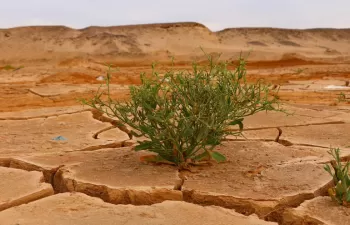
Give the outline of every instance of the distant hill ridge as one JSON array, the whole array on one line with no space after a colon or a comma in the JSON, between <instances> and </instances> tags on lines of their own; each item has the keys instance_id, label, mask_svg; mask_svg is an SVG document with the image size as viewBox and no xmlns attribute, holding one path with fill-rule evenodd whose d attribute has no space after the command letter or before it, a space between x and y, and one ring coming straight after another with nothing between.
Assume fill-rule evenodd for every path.
<instances>
[{"instance_id":1,"label":"distant hill ridge","mask_svg":"<svg viewBox=\"0 0 350 225\"><path fill-rule=\"evenodd\" d=\"M313 58L335 58L343 60L347 59L350 54L350 29L317 28L309 29L258 28L229 28L214 32L202 24L193 22L183 22L179 23L169 23L111 26L107 27L93 26L80 29L75 29L64 26L34 26L0 29L0 61L7 62L26 60L39 61L61 60L65 58L87 57L92 58L128 57L145 58L162 58L174 55L190 60L197 54L201 54L200 47L209 52L219 52L225 55L233 55L240 51L253 51L252 60L276 60L287 54L297 53L302 56Z\"/></svg>"}]
</instances>

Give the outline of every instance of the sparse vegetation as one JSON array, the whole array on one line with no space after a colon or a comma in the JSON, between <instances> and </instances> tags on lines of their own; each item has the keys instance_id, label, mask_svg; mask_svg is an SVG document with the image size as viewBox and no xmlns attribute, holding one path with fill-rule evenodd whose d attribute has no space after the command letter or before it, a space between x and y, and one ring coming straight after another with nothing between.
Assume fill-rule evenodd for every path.
<instances>
[{"instance_id":1,"label":"sparse vegetation","mask_svg":"<svg viewBox=\"0 0 350 225\"><path fill-rule=\"evenodd\" d=\"M339 94L338 95L337 99L338 103L344 102L342 103L350 103L350 102L346 97L346 96L344 92L342 92Z\"/></svg>"},{"instance_id":2,"label":"sparse vegetation","mask_svg":"<svg viewBox=\"0 0 350 225\"><path fill-rule=\"evenodd\" d=\"M329 189L328 192L331 198L339 204L342 205L346 206L350 206L350 179L348 171L349 170L350 162L348 162L345 164L341 162L340 155L340 149L338 148L336 149L332 149L328 152L334 159L335 160L330 163L333 169L333 171L329 165L325 165L324 169L333 177L334 184L335 186Z\"/></svg>"},{"instance_id":3,"label":"sparse vegetation","mask_svg":"<svg viewBox=\"0 0 350 225\"><path fill-rule=\"evenodd\" d=\"M13 70L16 68L11 65L6 65L0 68L3 70Z\"/></svg>"},{"instance_id":4,"label":"sparse vegetation","mask_svg":"<svg viewBox=\"0 0 350 225\"><path fill-rule=\"evenodd\" d=\"M0 67L0 70L5 70L9 71L10 70L15 71L20 69L24 67L23 66L15 67L9 64L7 65L6 65L2 67Z\"/></svg>"},{"instance_id":5,"label":"sparse vegetation","mask_svg":"<svg viewBox=\"0 0 350 225\"><path fill-rule=\"evenodd\" d=\"M191 165L208 162L212 160L219 162L226 161L225 156L213 150L226 135L240 135L243 128L243 119L260 111L278 110L278 100L269 94L269 86L259 81L250 85L246 80L245 60L241 57L235 71L228 70L228 62L216 62L208 55L208 66L201 67L194 63L191 71L181 71L169 70L162 76L154 70L156 65L152 65L153 71L151 75L141 74L142 85L130 87L131 100L124 102L111 100L109 85L111 77L107 73L107 92L98 91L95 97L89 100L82 100L83 104L88 105L105 113L111 117L118 118L120 122L132 128L132 134L136 137L147 137L146 141L138 141L135 151L146 150L157 153L156 162L168 162L177 166L181 169L186 169ZM239 126L237 130L228 129L229 126Z\"/></svg>"},{"instance_id":6,"label":"sparse vegetation","mask_svg":"<svg viewBox=\"0 0 350 225\"><path fill-rule=\"evenodd\" d=\"M295 74L299 74L303 73L306 69L307 68L302 69L304 68L298 68L295 70Z\"/></svg>"},{"instance_id":7,"label":"sparse vegetation","mask_svg":"<svg viewBox=\"0 0 350 225\"><path fill-rule=\"evenodd\" d=\"M346 97L344 93L342 91L339 95L338 93L338 102L345 102L346 101Z\"/></svg>"}]
</instances>

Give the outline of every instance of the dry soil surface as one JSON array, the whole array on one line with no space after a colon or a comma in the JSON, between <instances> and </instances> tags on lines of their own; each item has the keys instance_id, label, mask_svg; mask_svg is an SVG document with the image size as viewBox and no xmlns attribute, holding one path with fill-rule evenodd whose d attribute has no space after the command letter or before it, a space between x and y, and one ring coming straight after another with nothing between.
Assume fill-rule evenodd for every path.
<instances>
[{"instance_id":1,"label":"dry soil surface","mask_svg":"<svg viewBox=\"0 0 350 225\"><path fill-rule=\"evenodd\" d=\"M331 158L327 152L330 147L340 147L343 161L350 159L350 29L322 29L296 30L265 28L238 28L212 32L203 25L195 23L176 23L111 27L93 27L77 30L66 27L24 27L0 30L0 224L4 225L127 224L201 224L205 225L230 224L314 224L345 225L350 223L350 213L347 208L338 206L327 197L327 190L332 184L332 179L323 169L324 164L329 163ZM104 81L107 69L111 65L112 84L111 94L114 99L124 100L129 98L129 85L140 85L140 72L151 73L151 61L158 61L157 68L161 74L171 67L176 70L190 69L192 60L204 65L205 59L200 47L215 58L222 52L221 59L236 63L241 51L245 55L250 52L247 64L249 82L261 79L273 84L282 105L290 115L279 112L261 112L245 119L244 137L229 137L216 149L226 155L228 160L224 163L193 167L190 171L179 171L171 165L158 165L146 164L140 160L147 152L133 152L132 147L135 140L130 138L127 129L118 125L117 121L81 105L78 98L90 98ZM175 56L175 64L171 65L170 56Z\"/></svg>"}]
</instances>

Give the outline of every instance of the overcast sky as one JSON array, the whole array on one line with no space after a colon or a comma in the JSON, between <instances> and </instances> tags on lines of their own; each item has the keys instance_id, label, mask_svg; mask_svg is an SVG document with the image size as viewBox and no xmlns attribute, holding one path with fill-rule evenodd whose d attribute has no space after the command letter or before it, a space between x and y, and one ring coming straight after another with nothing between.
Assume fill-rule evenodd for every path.
<instances>
[{"instance_id":1,"label":"overcast sky","mask_svg":"<svg viewBox=\"0 0 350 225\"><path fill-rule=\"evenodd\" d=\"M350 28L350 0L170 0L56 0L0 0L0 28L5 28L17 26L38 25L63 25L75 28L81 28L93 25L102 26L148 23L192 21L202 23L214 31L230 27L270 27L293 28L306 28L323 27Z\"/></svg>"}]
</instances>

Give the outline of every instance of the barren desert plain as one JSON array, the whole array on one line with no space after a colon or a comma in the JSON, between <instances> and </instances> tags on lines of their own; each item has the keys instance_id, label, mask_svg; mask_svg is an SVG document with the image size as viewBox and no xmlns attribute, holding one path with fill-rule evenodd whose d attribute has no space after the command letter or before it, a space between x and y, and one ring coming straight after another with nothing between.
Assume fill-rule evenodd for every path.
<instances>
[{"instance_id":1,"label":"barren desert plain","mask_svg":"<svg viewBox=\"0 0 350 225\"><path fill-rule=\"evenodd\" d=\"M350 208L338 205L328 196L327 189L333 184L332 177L322 168L332 160L328 152L331 147L340 148L343 162L350 159L350 29L317 29L299 30L267 28L235 28L212 32L203 25L196 23L171 23L108 27L89 27L82 29L73 29L62 26L40 26L0 29L0 225L181 225L263 225L267 224L298 225L350 225ZM119 69L112 72L111 95L120 100L129 98L129 85L140 85L140 72L151 72L151 62L158 62L157 69L164 72L171 66L170 57L175 56L174 69L190 69L193 61L206 62L200 47L215 58L220 54L222 60L236 61L241 53L247 56L247 79L253 82L261 78L274 85L282 105L291 115L278 112L261 112L245 119L243 134L246 138L228 138L216 149L227 156L227 162L205 166L195 166L189 171L180 171L174 166L161 164L157 165L141 162L140 157L143 153L131 150L136 141L116 125L116 121L78 102L78 98L91 98L103 82L100 78L106 75L107 64ZM175 188L182 180L186 177L179 191Z\"/></svg>"}]
</instances>

